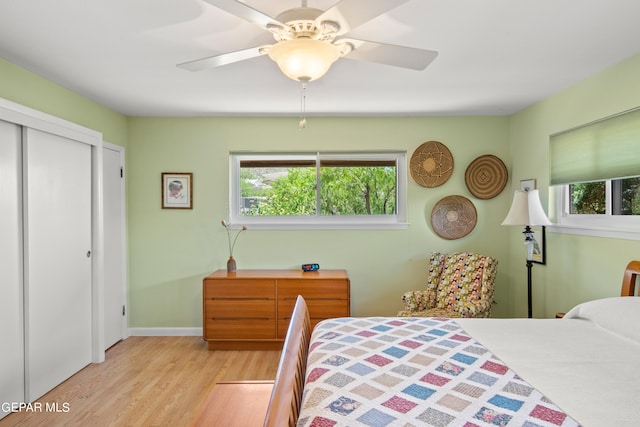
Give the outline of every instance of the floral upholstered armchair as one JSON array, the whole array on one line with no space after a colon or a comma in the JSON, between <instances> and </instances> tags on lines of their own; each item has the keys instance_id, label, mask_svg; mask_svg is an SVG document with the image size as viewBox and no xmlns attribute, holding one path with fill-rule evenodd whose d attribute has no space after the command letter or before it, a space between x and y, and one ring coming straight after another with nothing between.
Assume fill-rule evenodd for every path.
<instances>
[{"instance_id":1,"label":"floral upholstered armchair","mask_svg":"<svg viewBox=\"0 0 640 427\"><path fill-rule=\"evenodd\" d=\"M404 309L397 316L406 317L416 316L423 317L490 317L493 302L494 284L497 267L497 260L491 257L467 252L449 254L431 253L429 260L429 269L426 290L411 291L404 294L402 298Z\"/></svg>"}]
</instances>

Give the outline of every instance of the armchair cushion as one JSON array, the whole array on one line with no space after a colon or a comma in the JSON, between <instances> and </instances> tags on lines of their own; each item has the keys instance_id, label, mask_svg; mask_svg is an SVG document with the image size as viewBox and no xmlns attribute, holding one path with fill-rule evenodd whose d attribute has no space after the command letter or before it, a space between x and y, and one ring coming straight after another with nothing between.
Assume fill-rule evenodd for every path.
<instances>
[{"instance_id":1,"label":"armchair cushion","mask_svg":"<svg viewBox=\"0 0 640 427\"><path fill-rule=\"evenodd\" d=\"M455 312L451 312L441 309L436 308L432 308L426 310L414 312L406 311L402 311L398 313L398 317L425 317L448 318L457 318L464 317L460 314Z\"/></svg>"}]
</instances>

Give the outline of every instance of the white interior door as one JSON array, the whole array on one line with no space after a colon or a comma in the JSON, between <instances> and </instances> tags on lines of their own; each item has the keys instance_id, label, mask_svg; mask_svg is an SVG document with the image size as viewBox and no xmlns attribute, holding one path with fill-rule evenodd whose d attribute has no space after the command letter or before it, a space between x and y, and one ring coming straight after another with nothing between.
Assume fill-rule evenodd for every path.
<instances>
[{"instance_id":1,"label":"white interior door","mask_svg":"<svg viewBox=\"0 0 640 427\"><path fill-rule=\"evenodd\" d=\"M0 195L0 266L0 323L2 330L0 337L0 402L22 402L24 398L24 366L22 262L21 165L21 127L12 123L0 120ZM4 404L0 410L0 419L11 412Z\"/></svg>"},{"instance_id":2,"label":"white interior door","mask_svg":"<svg viewBox=\"0 0 640 427\"><path fill-rule=\"evenodd\" d=\"M121 148L108 146L105 143L103 151L104 225L104 319L105 350L126 337L126 279L125 246L124 193L123 178L121 172L123 165L123 152Z\"/></svg>"},{"instance_id":3,"label":"white interior door","mask_svg":"<svg viewBox=\"0 0 640 427\"><path fill-rule=\"evenodd\" d=\"M92 297L91 222L92 215L91 184L91 146L59 136L27 128L23 134L23 176L25 268L24 281L25 290L26 396L28 401L33 401L91 362Z\"/></svg>"}]
</instances>

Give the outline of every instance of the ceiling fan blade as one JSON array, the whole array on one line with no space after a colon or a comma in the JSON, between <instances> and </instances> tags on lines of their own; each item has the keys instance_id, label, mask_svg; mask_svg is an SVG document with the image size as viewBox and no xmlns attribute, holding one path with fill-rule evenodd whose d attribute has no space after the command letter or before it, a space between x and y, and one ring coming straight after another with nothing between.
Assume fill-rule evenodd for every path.
<instances>
[{"instance_id":1,"label":"ceiling fan blade","mask_svg":"<svg viewBox=\"0 0 640 427\"><path fill-rule=\"evenodd\" d=\"M409 0L342 0L327 10L316 19L316 24L325 21L333 21L338 23L340 27L336 35L342 35L372 19L382 14L399 6Z\"/></svg>"},{"instance_id":2,"label":"ceiling fan blade","mask_svg":"<svg viewBox=\"0 0 640 427\"><path fill-rule=\"evenodd\" d=\"M229 64L257 57L265 54L267 52L258 47L251 48L223 54L196 60L183 63L176 65L179 67L191 71L199 71Z\"/></svg>"},{"instance_id":3,"label":"ceiling fan blade","mask_svg":"<svg viewBox=\"0 0 640 427\"><path fill-rule=\"evenodd\" d=\"M340 39L334 43L338 45L342 43L350 43L353 47L352 51L344 56L346 58L373 62L405 68L417 70L423 70L437 57L438 52L434 51L367 41L351 39Z\"/></svg>"},{"instance_id":4,"label":"ceiling fan blade","mask_svg":"<svg viewBox=\"0 0 640 427\"><path fill-rule=\"evenodd\" d=\"M265 29L268 29L269 25L274 25L282 27L282 23L260 11L240 1L234 0L203 0L208 3L238 17L247 21L258 25Z\"/></svg>"}]
</instances>

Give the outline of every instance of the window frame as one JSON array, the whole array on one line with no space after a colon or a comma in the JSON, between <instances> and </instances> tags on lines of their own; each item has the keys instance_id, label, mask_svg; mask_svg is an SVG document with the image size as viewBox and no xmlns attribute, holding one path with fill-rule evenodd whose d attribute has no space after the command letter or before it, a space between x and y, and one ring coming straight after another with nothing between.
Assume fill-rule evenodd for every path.
<instances>
[{"instance_id":1,"label":"window frame","mask_svg":"<svg viewBox=\"0 0 640 427\"><path fill-rule=\"evenodd\" d=\"M569 184L556 186L552 187L552 197L555 202L555 209L556 225L549 227L550 231L571 234L599 237L603 237L630 240L640 240L640 216L622 215L612 215L612 209L611 194L612 180L604 180L605 182L607 200L605 214L570 214L570 195Z\"/></svg>"},{"instance_id":2,"label":"window frame","mask_svg":"<svg viewBox=\"0 0 640 427\"><path fill-rule=\"evenodd\" d=\"M404 229L408 228L407 217L407 176L406 151L369 151L367 152L303 152L259 153L231 152L229 156L229 203L228 216L231 224L240 227L244 225L253 229L277 230L296 229L308 230L317 229ZM253 160L264 161L272 160L276 161L285 160L314 160L316 164L316 170L319 171L320 161L325 159L350 161L357 160L396 160L396 213L392 215L350 215L324 216L319 214L307 216L246 216L240 215L240 165L241 161ZM319 182L317 182L315 197L319 197Z\"/></svg>"}]
</instances>

